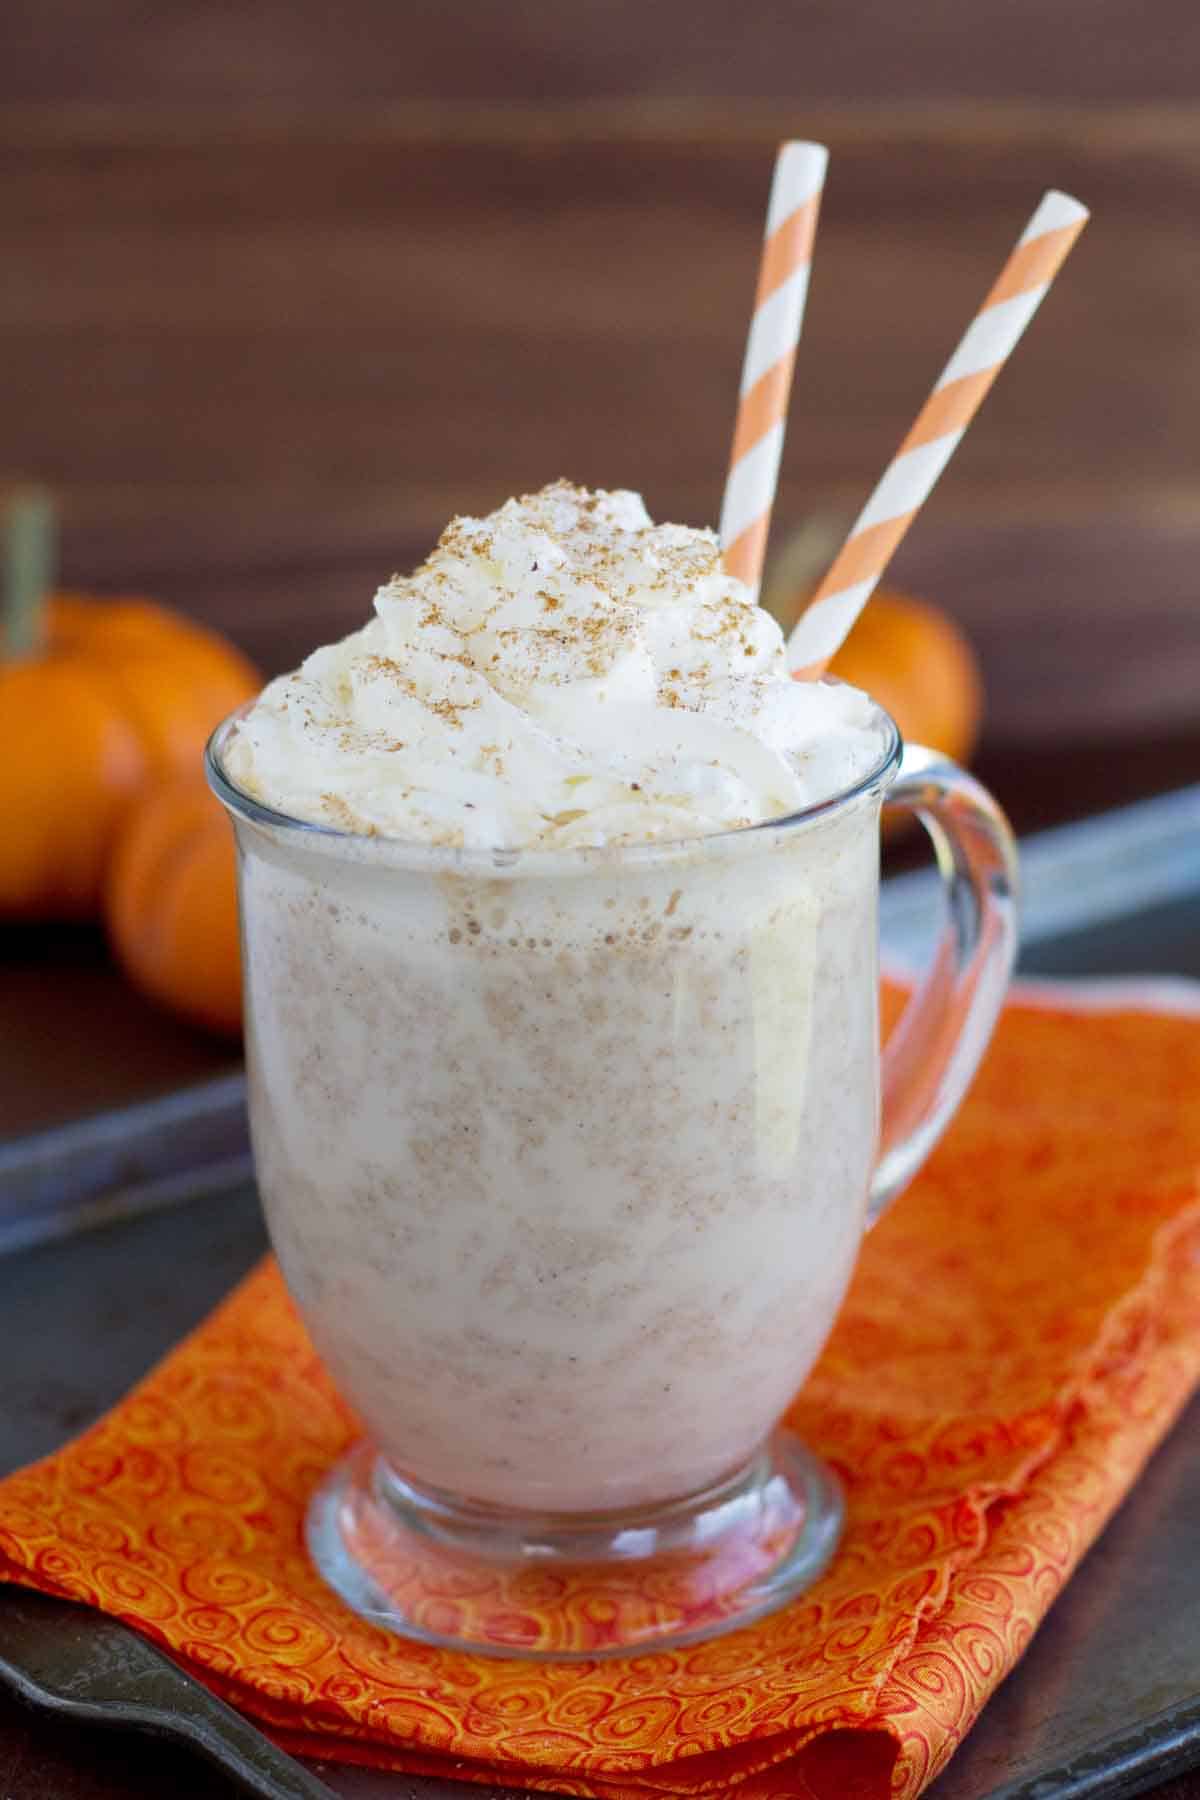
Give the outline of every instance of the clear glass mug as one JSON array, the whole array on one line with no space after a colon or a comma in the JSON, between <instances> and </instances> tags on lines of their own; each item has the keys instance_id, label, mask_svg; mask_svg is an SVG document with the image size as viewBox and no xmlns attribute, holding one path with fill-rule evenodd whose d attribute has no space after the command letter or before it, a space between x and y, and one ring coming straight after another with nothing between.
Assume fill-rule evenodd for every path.
<instances>
[{"instance_id":1,"label":"clear glass mug","mask_svg":"<svg viewBox=\"0 0 1200 1800\"><path fill-rule=\"evenodd\" d=\"M880 716L885 753L865 781L789 819L684 843L588 851L459 851L344 834L277 815L238 790L222 771L232 718L209 744L208 777L233 818L239 850L251 1129L259 1184L277 1259L316 1347L367 1435L312 1497L307 1540L320 1572L357 1612L412 1636L498 1654L582 1658L690 1641L741 1625L786 1601L817 1576L837 1547L843 1505L834 1477L779 1421L828 1338L865 1232L916 1171L960 1100L992 1031L1015 953L1015 846L999 808L971 777L929 751L902 748L896 727ZM950 905L931 968L880 1058L877 919L880 808L916 812L932 836Z\"/></svg>"}]
</instances>

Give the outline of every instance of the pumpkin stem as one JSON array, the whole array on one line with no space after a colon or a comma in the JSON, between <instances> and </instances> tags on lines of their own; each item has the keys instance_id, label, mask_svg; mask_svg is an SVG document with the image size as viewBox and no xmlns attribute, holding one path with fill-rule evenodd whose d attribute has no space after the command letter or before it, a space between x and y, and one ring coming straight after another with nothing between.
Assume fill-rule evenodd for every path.
<instances>
[{"instance_id":1,"label":"pumpkin stem","mask_svg":"<svg viewBox=\"0 0 1200 1800\"><path fill-rule=\"evenodd\" d=\"M56 536L54 503L49 491L28 485L9 491L2 499L3 573L2 596L3 650L9 658L31 658L38 654L42 646L45 600L52 583Z\"/></svg>"},{"instance_id":2,"label":"pumpkin stem","mask_svg":"<svg viewBox=\"0 0 1200 1800\"><path fill-rule=\"evenodd\" d=\"M849 534L850 520L833 515L816 513L803 520L768 566L761 601L786 633L790 630Z\"/></svg>"}]
</instances>

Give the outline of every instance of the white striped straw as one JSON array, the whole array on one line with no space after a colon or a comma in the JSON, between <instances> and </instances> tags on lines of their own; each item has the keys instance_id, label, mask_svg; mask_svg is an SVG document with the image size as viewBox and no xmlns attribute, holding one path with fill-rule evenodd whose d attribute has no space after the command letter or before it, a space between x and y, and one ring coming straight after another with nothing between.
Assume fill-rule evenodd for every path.
<instances>
[{"instance_id":1,"label":"white striped straw","mask_svg":"<svg viewBox=\"0 0 1200 1800\"><path fill-rule=\"evenodd\" d=\"M784 439L793 368L806 299L814 233L828 158L827 149L817 143L795 141L782 144L778 152L768 207L756 297L744 361L730 463L721 512L720 533L725 569L758 592Z\"/></svg>"},{"instance_id":2,"label":"white striped straw","mask_svg":"<svg viewBox=\"0 0 1200 1800\"><path fill-rule=\"evenodd\" d=\"M793 672L806 677L818 676L844 640L990 388L1032 318L1090 215L1077 200L1052 190L1045 195L899 449L885 471L842 548L792 632L787 648Z\"/></svg>"}]
</instances>

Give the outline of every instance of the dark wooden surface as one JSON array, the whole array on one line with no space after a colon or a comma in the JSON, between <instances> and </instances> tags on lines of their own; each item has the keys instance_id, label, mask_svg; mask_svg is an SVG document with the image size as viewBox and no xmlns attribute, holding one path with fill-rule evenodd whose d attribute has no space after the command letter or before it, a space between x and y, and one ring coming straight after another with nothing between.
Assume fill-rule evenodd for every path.
<instances>
[{"instance_id":1,"label":"dark wooden surface","mask_svg":"<svg viewBox=\"0 0 1200 1800\"><path fill-rule=\"evenodd\" d=\"M647 5L641 0L477 0L361 0L345 13L310 0L255 0L237 7L198 8L189 0L58 0L8 0L0 27L3 91L11 98L37 102L143 105L151 96L172 107L235 102L303 106L327 101L545 99L644 96L737 96L748 106L769 96L797 105L852 98L887 104L898 96L1113 101L1144 97L1194 100L1200 45L1200 18L1188 0L1058 0L1048 9L1042 0L924 0L917 8L898 8L888 0L853 0L853 4L740 7L718 0Z\"/></svg>"},{"instance_id":2,"label":"dark wooden surface","mask_svg":"<svg viewBox=\"0 0 1200 1800\"><path fill-rule=\"evenodd\" d=\"M0 295L0 470L48 479L63 495L66 576L83 585L153 591L227 627L270 668L363 618L378 580L424 553L447 517L556 476L643 488L655 513L705 522L717 512L773 142L787 130L824 136L834 149L778 506L781 531L812 507L853 510L888 457L1045 184L1065 185L1093 205L1094 221L897 562L898 576L947 604L968 624L986 660L992 731L1005 744L1183 729L1194 721L1200 626L1193 581L1200 550L1194 443L1200 386L1199 114L1169 106L821 105L654 99L575 106L326 106L297 117L256 110L12 107L0 119L0 213L6 252Z\"/></svg>"},{"instance_id":3,"label":"dark wooden surface","mask_svg":"<svg viewBox=\"0 0 1200 1800\"><path fill-rule=\"evenodd\" d=\"M654 510L700 523L717 511L772 146L784 134L824 137L833 151L780 498L782 527L813 506L854 508L898 439L1043 186L1067 186L1093 206L1093 224L897 563L897 573L954 608L974 631L988 665L992 730L1002 744L1182 730L1195 723L1200 613L1193 600L1200 531L1194 440L1200 389L1200 243L1193 226L1200 194L1200 11L1188 0L996 0L735 7L726 0L409 0L359 0L347 11L298 0L198 8L188 0L11 0L0 12L0 471L53 481L66 506L65 574L82 585L153 590L227 626L271 668L362 617L379 577L421 555L447 517L558 475L643 487Z\"/></svg>"}]
</instances>

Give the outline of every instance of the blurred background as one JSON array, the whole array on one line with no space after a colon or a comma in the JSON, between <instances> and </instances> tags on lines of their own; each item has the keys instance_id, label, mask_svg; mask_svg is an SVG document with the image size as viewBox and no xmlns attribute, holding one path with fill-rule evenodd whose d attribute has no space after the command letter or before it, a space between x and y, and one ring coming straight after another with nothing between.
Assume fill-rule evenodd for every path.
<instances>
[{"instance_id":1,"label":"blurred background","mask_svg":"<svg viewBox=\"0 0 1200 1800\"><path fill-rule=\"evenodd\" d=\"M453 512L477 512L555 477L642 489L655 516L716 521L773 150L789 134L826 140L832 152L776 517L774 555L812 514L851 518L902 434L1045 186L1062 186L1092 207L1094 221L894 565L894 582L944 609L974 644L987 691L976 763L1024 828L1200 777L1197 414L1200 378L1200 112L1200 10L1186 0L944 0L734 5L731 0L360 0L341 9L273 0L198 7L190 0L9 0L0 23L0 226L0 477L46 484L60 506L60 582L98 596L147 595L221 632L268 674L363 620L378 581L421 558Z\"/></svg>"}]
</instances>

